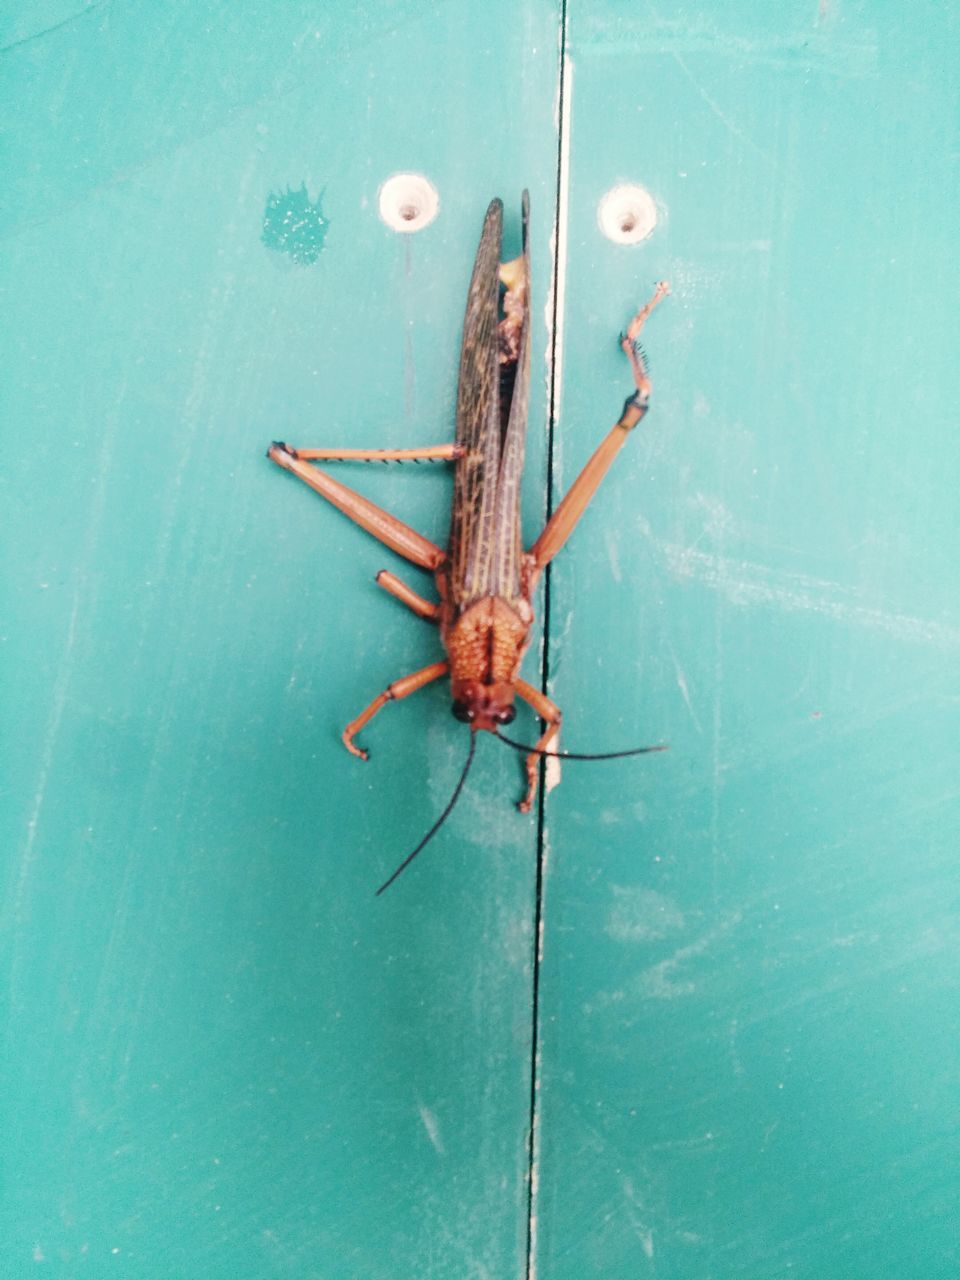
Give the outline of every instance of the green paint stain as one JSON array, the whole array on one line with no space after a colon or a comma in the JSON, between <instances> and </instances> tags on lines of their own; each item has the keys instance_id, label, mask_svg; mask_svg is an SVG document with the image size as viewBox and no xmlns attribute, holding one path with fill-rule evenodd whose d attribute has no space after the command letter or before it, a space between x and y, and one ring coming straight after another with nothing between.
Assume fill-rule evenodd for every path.
<instances>
[{"instance_id":1,"label":"green paint stain","mask_svg":"<svg viewBox=\"0 0 960 1280\"><path fill-rule=\"evenodd\" d=\"M315 202L311 203L305 182L298 190L289 189L282 193L271 193L267 201L263 221L261 240L268 248L287 254L298 265L309 266L316 262L322 251L329 223L323 216L321 208L322 191Z\"/></svg>"}]
</instances>

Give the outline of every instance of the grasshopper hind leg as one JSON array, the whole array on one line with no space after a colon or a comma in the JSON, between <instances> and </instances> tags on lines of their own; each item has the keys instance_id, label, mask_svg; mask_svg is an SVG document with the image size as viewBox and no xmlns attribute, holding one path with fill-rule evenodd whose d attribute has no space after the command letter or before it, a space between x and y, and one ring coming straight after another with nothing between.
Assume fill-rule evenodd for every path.
<instances>
[{"instance_id":1,"label":"grasshopper hind leg","mask_svg":"<svg viewBox=\"0 0 960 1280\"><path fill-rule=\"evenodd\" d=\"M438 457L455 456L450 453L456 446L437 446L427 450L349 450L333 451L295 448L284 442L275 442L267 452L267 457L277 465L295 475L349 518L395 552L423 568L435 571L446 559L445 553L432 542L397 518L312 463L317 460L401 460L397 455Z\"/></svg>"}]
</instances>

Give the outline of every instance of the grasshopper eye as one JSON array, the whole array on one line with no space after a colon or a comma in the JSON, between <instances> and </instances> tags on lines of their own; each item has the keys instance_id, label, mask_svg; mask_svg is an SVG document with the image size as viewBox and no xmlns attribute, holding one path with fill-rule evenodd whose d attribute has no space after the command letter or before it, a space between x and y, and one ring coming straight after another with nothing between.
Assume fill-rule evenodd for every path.
<instances>
[{"instance_id":1,"label":"grasshopper eye","mask_svg":"<svg viewBox=\"0 0 960 1280\"><path fill-rule=\"evenodd\" d=\"M475 717L475 711L465 703L460 701L454 701L451 708L453 716L459 721L467 723L471 722Z\"/></svg>"},{"instance_id":2,"label":"grasshopper eye","mask_svg":"<svg viewBox=\"0 0 960 1280\"><path fill-rule=\"evenodd\" d=\"M509 724L515 719L516 711L515 707L510 706L497 713L496 718L498 724Z\"/></svg>"}]
</instances>

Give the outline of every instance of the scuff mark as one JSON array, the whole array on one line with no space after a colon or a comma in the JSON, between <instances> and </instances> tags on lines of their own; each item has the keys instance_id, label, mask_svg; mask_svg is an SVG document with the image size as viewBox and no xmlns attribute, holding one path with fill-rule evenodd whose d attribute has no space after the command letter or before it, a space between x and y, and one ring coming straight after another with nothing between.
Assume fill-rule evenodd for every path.
<instances>
[{"instance_id":1,"label":"scuff mark","mask_svg":"<svg viewBox=\"0 0 960 1280\"><path fill-rule=\"evenodd\" d=\"M610 885L615 903L605 925L605 932L616 941L627 943L649 941L663 938L684 927L684 915L665 895L641 886L628 886Z\"/></svg>"},{"instance_id":2,"label":"scuff mark","mask_svg":"<svg viewBox=\"0 0 960 1280\"><path fill-rule=\"evenodd\" d=\"M807 24L790 33L760 37L753 28L743 35L720 30L710 19L692 20L686 12L680 19L664 19L646 12L618 15L614 37L610 33L610 25L597 16L587 16L577 45L582 55L614 57L621 61L635 55L649 57L665 54L704 54L729 59L742 66L762 67L789 72L828 74L852 80L877 75L881 43L876 28L853 27L840 38L828 0L821 0L822 21L811 29Z\"/></svg>"},{"instance_id":3,"label":"scuff mark","mask_svg":"<svg viewBox=\"0 0 960 1280\"><path fill-rule=\"evenodd\" d=\"M120 422L120 411L128 387L125 380L118 390L115 406L105 419L97 472L98 480L90 505L90 514L78 563L79 571L72 598L63 651L52 685L50 710L40 755L38 775L25 839L16 869L16 879L12 891L12 910L14 925L21 926L26 918L29 883L38 852L36 847L50 775L53 769L62 723L74 670L81 611L81 607L92 612L97 596L87 580L102 526L107 490ZM9 986L12 993L17 993L21 964L20 946L16 943L9 968Z\"/></svg>"},{"instance_id":4,"label":"scuff mark","mask_svg":"<svg viewBox=\"0 0 960 1280\"><path fill-rule=\"evenodd\" d=\"M47 37L106 6L111 0L99 0L99 3L88 4L76 13L72 14L57 22L29 35L24 36L10 42L0 48L0 55Z\"/></svg>"},{"instance_id":5,"label":"scuff mark","mask_svg":"<svg viewBox=\"0 0 960 1280\"><path fill-rule=\"evenodd\" d=\"M685 671L681 665L674 648L668 637L664 637L664 643L674 667L677 684L689 714L698 732L703 735L703 726L693 706Z\"/></svg>"},{"instance_id":6,"label":"scuff mark","mask_svg":"<svg viewBox=\"0 0 960 1280\"><path fill-rule=\"evenodd\" d=\"M701 551L694 545L682 546L657 540L651 536L651 540L664 557L669 570L675 577L693 579L715 589L736 605L774 605L786 611L813 612L836 620L886 632L901 639L923 642L944 649L960 649L960 627L928 619L892 612L858 603L856 590L841 584L798 573L778 571L759 564Z\"/></svg>"},{"instance_id":7,"label":"scuff mark","mask_svg":"<svg viewBox=\"0 0 960 1280\"><path fill-rule=\"evenodd\" d=\"M694 994L696 987L692 980L678 980L676 974L682 965L705 952L726 934L738 926L743 917L743 912L738 910L723 917L714 927L692 942L679 948L666 958L644 969L626 985L611 991L600 992L593 1000L583 1004L583 1013L588 1016L599 1009L644 999L660 999L667 1000Z\"/></svg>"},{"instance_id":8,"label":"scuff mark","mask_svg":"<svg viewBox=\"0 0 960 1280\"><path fill-rule=\"evenodd\" d=\"M703 732L702 726L692 704L685 674L675 657L674 659L675 671L678 686L689 713L698 731Z\"/></svg>"},{"instance_id":9,"label":"scuff mark","mask_svg":"<svg viewBox=\"0 0 960 1280\"><path fill-rule=\"evenodd\" d=\"M507 819L507 806L490 803L490 797L477 787L468 784L461 793L457 809L457 838L488 850L501 849L511 845L516 837L516 827ZM460 753L464 748L464 734L450 731L449 717L432 719L426 728L426 745L424 753L427 789L431 807L439 813L449 801L455 778L462 768L463 761Z\"/></svg>"},{"instance_id":10,"label":"scuff mark","mask_svg":"<svg viewBox=\"0 0 960 1280\"><path fill-rule=\"evenodd\" d=\"M778 1119L765 1128L761 1144L760 1151L765 1152L768 1148L770 1140L782 1122Z\"/></svg>"},{"instance_id":11,"label":"scuff mark","mask_svg":"<svg viewBox=\"0 0 960 1280\"><path fill-rule=\"evenodd\" d=\"M731 1062L734 1074L738 1076L744 1075L745 1071L742 1060L739 1054L737 1043L739 1024L739 1020L735 1017L731 1019L729 1026L729 1047Z\"/></svg>"},{"instance_id":12,"label":"scuff mark","mask_svg":"<svg viewBox=\"0 0 960 1280\"><path fill-rule=\"evenodd\" d=\"M612 531L608 531L605 539L611 573L613 578L616 583L621 583L623 578L619 555L619 548Z\"/></svg>"},{"instance_id":13,"label":"scuff mark","mask_svg":"<svg viewBox=\"0 0 960 1280\"><path fill-rule=\"evenodd\" d=\"M627 1203L627 1215L629 1219L631 1228L639 1241L646 1257L652 1259L654 1254L653 1231L641 1220L636 1211L643 1209L643 1203L640 1196L636 1194L632 1180L624 1176L622 1180L622 1190Z\"/></svg>"},{"instance_id":14,"label":"scuff mark","mask_svg":"<svg viewBox=\"0 0 960 1280\"><path fill-rule=\"evenodd\" d=\"M445 1148L440 1134L436 1115L424 1104L418 1102L418 1112L428 1137L433 1147L440 1156L445 1156Z\"/></svg>"},{"instance_id":15,"label":"scuff mark","mask_svg":"<svg viewBox=\"0 0 960 1280\"><path fill-rule=\"evenodd\" d=\"M705 513L703 532L716 542L721 542L724 536L735 532L735 523L733 515L719 498L699 491L695 494L691 503L693 507ZM710 411L708 401L705 405L705 414L708 415Z\"/></svg>"},{"instance_id":16,"label":"scuff mark","mask_svg":"<svg viewBox=\"0 0 960 1280\"><path fill-rule=\"evenodd\" d=\"M81 588L78 584L74 593L63 655L53 685L50 714L42 745L38 779L27 827L27 835L20 858L13 900L13 921L18 926L23 924L28 881L36 858L35 846L50 774L52 768L66 704L69 684L73 674L73 654L76 642L78 617L80 608Z\"/></svg>"},{"instance_id":17,"label":"scuff mark","mask_svg":"<svg viewBox=\"0 0 960 1280\"><path fill-rule=\"evenodd\" d=\"M633 984L638 994L652 999L670 999L695 992L695 985L691 980L676 981L674 976L679 968L688 961L702 954L718 940L738 925L742 918L742 912L736 911L724 918L712 929L693 942L677 950L669 957L648 968L640 974Z\"/></svg>"},{"instance_id":18,"label":"scuff mark","mask_svg":"<svg viewBox=\"0 0 960 1280\"><path fill-rule=\"evenodd\" d=\"M713 894L714 902L718 902L720 857L720 799L723 784L721 754L723 725L724 650L721 607L714 609L714 690L712 728L712 782L710 808L710 827Z\"/></svg>"},{"instance_id":19,"label":"scuff mark","mask_svg":"<svg viewBox=\"0 0 960 1280\"><path fill-rule=\"evenodd\" d=\"M690 70L683 59L676 51L672 51L671 56L707 106L728 130L732 134L745 144L758 155L769 164L773 165L773 158L751 138L733 121L723 112L719 106L702 87Z\"/></svg>"}]
</instances>

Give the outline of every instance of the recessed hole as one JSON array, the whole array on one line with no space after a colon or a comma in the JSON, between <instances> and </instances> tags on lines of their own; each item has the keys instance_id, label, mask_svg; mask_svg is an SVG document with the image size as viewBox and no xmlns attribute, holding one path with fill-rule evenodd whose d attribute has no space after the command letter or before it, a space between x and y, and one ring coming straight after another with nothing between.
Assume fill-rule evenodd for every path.
<instances>
[{"instance_id":1,"label":"recessed hole","mask_svg":"<svg viewBox=\"0 0 960 1280\"><path fill-rule=\"evenodd\" d=\"M633 184L623 184L609 190L601 199L598 210L598 221L603 234L614 243L629 244L637 243L647 238L655 228L657 221L657 208L652 196L643 187Z\"/></svg>"},{"instance_id":2,"label":"recessed hole","mask_svg":"<svg viewBox=\"0 0 960 1280\"><path fill-rule=\"evenodd\" d=\"M437 191L427 178L419 174L403 173L392 176L381 186L379 194L379 210L382 220L394 230L410 233L420 230L434 220L438 211L439 199Z\"/></svg>"}]
</instances>

